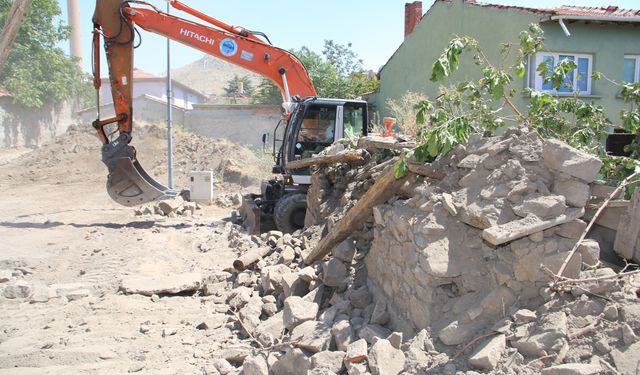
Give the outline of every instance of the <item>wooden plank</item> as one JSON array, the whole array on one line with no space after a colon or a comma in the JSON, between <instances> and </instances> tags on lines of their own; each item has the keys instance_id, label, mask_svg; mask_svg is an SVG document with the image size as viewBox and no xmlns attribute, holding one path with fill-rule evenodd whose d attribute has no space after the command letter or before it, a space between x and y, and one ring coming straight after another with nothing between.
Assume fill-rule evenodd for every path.
<instances>
[{"instance_id":1,"label":"wooden plank","mask_svg":"<svg viewBox=\"0 0 640 375\"><path fill-rule=\"evenodd\" d=\"M2 71L7 59L20 27L31 5L32 0L15 0L5 19L7 20L0 36L0 72Z\"/></svg>"},{"instance_id":2,"label":"wooden plank","mask_svg":"<svg viewBox=\"0 0 640 375\"><path fill-rule=\"evenodd\" d=\"M503 244L547 229L565 223L578 219L584 215L584 208L571 208L566 210L565 214L549 220L543 220L534 215L529 215L524 218L500 225L494 226L483 230L482 236L484 240L495 246Z\"/></svg>"},{"instance_id":3,"label":"wooden plank","mask_svg":"<svg viewBox=\"0 0 640 375\"><path fill-rule=\"evenodd\" d=\"M342 163L354 161L363 161L367 155L366 150L360 149L354 150L345 150L334 155L313 157L300 160L291 161L287 163L286 168L291 170L304 168L308 167L327 164Z\"/></svg>"},{"instance_id":4,"label":"wooden plank","mask_svg":"<svg viewBox=\"0 0 640 375\"><path fill-rule=\"evenodd\" d=\"M634 259L636 245L640 236L640 189L636 189L636 190L629 206L626 211L621 215L617 229L616 238L614 244L614 251L625 259Z\"/></svg>"},{"instance_id":5,"label":"wooden plank","mask_svg":"<svg viewBox=\"0 0 640 375\"><path fill-rule=\"evenodd\" d=\"M389 166L384 172L380 178L375 182L358 202L345 214L343 218L336 223L331 230L304 259L306 264L310 264L317 260L321 259L332 251L338 244L344 240L354 231L360 228L369 216L371 216L373 207L386 201L394 195L401 185L405 183L406 177L402 179L396 180L393 166Z\"/></svg>"},{"instance_id":6,"label":"wooden plank","mask_svg":"<svg viewBox=\"0 0 640 375\"><path fill-rule=\"evenodd\" d=\"M443 179L445 176L444 172L439 171L434 168L429 164L424 164L408 161L408 167L409 171L416 174L439 180Z\"/></svg>"},{"instance_id":7,"label":"wooden plank","mask_svg":"<svg viewBox=\"0 0 640 375\"><path fill-rule=\"evenodd\" d=\"M412 149L416 147L416 142L397 142L395 138L391 137L368 136L366 137L361 137L358 142L358 148L363 148L369 151L382 150L393 150Z\"/></svg>"},{"instance_id":8,"label":"wooden plank","mask_svg":"<svg viewBox=\"0 0 640 375\"><path fill-rule=\"evenodd\" d=\"M596 221L596 224L613 230L617 230L622 214L626 212L628 207L628 203L627 205L615 207L606 207ZM587 209L583 219L587 221L591 221L594 215L598 208L593 209L590 207Z\"/></svg>"}]
</instances>

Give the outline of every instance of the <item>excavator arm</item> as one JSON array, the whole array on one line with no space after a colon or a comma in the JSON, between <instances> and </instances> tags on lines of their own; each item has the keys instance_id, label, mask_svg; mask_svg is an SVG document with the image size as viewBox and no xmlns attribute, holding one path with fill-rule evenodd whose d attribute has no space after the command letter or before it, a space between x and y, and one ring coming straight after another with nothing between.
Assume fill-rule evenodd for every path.
<instances>
[{"instance_id":1,"label":"excavator arm","mask_svg":"<svg viewBox=\"0 0 640 375\"><path fill-rule=\"evenodd\" d=\"M133 130L132 85L134 46L136 42L137 26L147 31L161 35L254 72L270 79L279 87L283 95L283 105L289 113L291 106L291 96L316 96L315 89L304 65L290 52L273 46L260 38L260 33L252 32L240 27L232 26L198 11L176 0L169 1L172 7L201 20L206 24L198 23L166 13L145 1L96 0L96 8L94 16L94 42L93 55L94 85L98 93L101 85L100 72L100 35L103 39L107 58L112 95L114 102L115 116L107 119L97 119L93 124L103 144L102 158L109 170L107 189L110 196L119 203L127 206L140 204L172 196L177 194L148 176L137 160L135 150L130 144ZM117 128L112 134L105 130L117 123Z\"/></svg>"}]
</instances>

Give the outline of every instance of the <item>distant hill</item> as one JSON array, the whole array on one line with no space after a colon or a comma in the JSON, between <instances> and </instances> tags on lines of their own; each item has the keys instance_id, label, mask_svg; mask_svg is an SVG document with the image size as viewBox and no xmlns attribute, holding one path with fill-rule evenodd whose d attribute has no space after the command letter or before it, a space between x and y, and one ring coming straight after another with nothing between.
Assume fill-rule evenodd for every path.
<instances>
[{"instance_id":1,"label":"distant hill","mask_svg":"<svg viewBox=\"0 0 640 375\"><path fill-rule=\"evenodd\" d=\"M242 68L236 66L214 57L206 55L204 57L188 65L172 70L172 78L199 91L208 96L220 96L224 94L224 87L226 87L228 81L236 75L241 76L247 75L251 78L254 88L258 86L261 78L260 76Z\"/></svg>"}]
</instances>

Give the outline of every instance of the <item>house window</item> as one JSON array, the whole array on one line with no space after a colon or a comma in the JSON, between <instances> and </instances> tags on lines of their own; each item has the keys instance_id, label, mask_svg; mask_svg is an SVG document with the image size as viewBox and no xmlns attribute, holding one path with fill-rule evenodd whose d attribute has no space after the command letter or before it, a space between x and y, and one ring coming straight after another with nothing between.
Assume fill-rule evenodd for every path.
<instances>
[{"instance_id":1,"label":"house window","mask_svg":"<svg viewBox=\"0 0 640 375\"><path fill-rule=\"evenodd\" d=\"M640 82L640 55L624 55L624 66L623 79L625 83L635 83Z\"/></svg>"},{"instance_id":2,"label":"house window","mask_svg":"<svg viewBox=\"0 0 640 375\"><path fill-rule=\"evenodd\" d=\"M530 58L529 81L529 87L538 91L543 91L561 95L563 94L570 95L576 90L585 95L591 95L592 55L582 54L562 53L540 52ZM547 62L547 74L550 75L553 68L559 61L567 59L576 62L577 68L565 76L565 83L557 89L553 88L551 82L545 83L542 75L537 71L537 67L543 62Z\"/></svg>"}]
</instances>

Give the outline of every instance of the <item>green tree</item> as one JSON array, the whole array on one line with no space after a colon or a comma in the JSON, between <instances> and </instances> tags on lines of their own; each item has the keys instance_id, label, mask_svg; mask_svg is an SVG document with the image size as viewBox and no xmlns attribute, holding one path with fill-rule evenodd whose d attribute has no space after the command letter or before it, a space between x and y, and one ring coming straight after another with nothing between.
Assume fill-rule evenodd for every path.
<instances>
[{"instance_id":1,"label":"green tree","mask_svg":"<svg viewBox=\"0 0 640 375\"><path fill-rule=\"evenodd\" d=\"M330 40L325 40L324 47L321 54L312 51L307 47L292 51L303 63L307 69L317 92L320 97L339 98L345 98L350 99L375 90L378 86L378 81L362 68L362 61L352 49L351 44L345 46Z\"/></svg>"},{"instance_id":2,"label":"green tree","mask_svg":"<svg viewBox=\"0 0 640 375\"><path fill-rule=\"evenodd\" d=\"M260 84L258 85L256 93L253 97L253 104L281 104L283 100L281 92L279 88L270 80L266 78L262 78Z\"/></svg>"},{"instance_id":3,"label":"green tree","mask_svg":"<svg viewBox=\"0 0 640 375\"><path fill-rule=\"evenodd\" d=\"M71 29L60 21L61 10L56 0L34 0L29 12L22 25L10 53L6 64L0 75L0 84L9 91L16 102L30 108L40 108L44 105L63 101L70 98L76 98L85 99L91 95L88 80L82 73L75 60L64 54L63 50L57 47L59 43L68 39ZM0 0L0 25L4 25L9 10L12 4L12 0Z\"/></svg>"},{"instance_id":4,"label":"green tree","mask_svg":"<svg viewBox=\"0 0 640 375\"><path fill-rule=\"evenodd\" d=\"M225 96L234 97L251 97L255 90L249 76L245 75L241 77L236 74L233 78L227 81L227 85L224 89L225 93Z\"/></svg>"}]
</instances>

